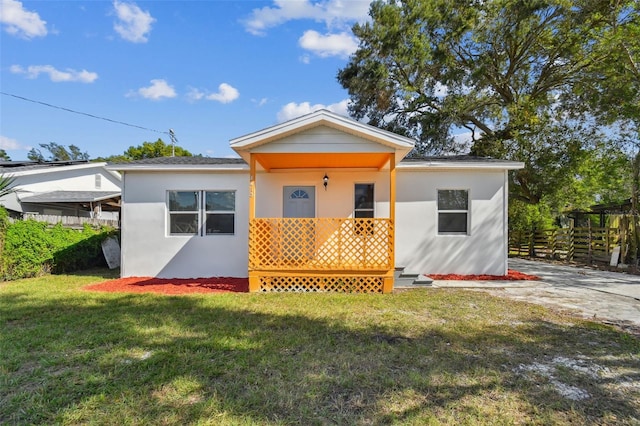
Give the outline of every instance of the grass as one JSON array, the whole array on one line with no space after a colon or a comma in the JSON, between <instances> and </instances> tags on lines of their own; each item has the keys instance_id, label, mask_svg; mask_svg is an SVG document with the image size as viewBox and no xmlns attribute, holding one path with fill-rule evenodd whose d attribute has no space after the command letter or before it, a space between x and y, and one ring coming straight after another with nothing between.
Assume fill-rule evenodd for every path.
<instances>
[{"instance_id":1,"label":"grass","mask_svg":"<svg viewBox=\"0 0 640 426\"><path fill-rule=\"evenodd\" d=\"M216 294L175 296L86 292L81 287L105 279L102 270L78 275L61 275L0 284L0 424L213 424L217 425L444 424L638 424L640 417L640 339L610 327L557 314L540 307L496 298L483 293L451 290L420 289L385 295L347 294Z\"/></svg>"}]
</instances>

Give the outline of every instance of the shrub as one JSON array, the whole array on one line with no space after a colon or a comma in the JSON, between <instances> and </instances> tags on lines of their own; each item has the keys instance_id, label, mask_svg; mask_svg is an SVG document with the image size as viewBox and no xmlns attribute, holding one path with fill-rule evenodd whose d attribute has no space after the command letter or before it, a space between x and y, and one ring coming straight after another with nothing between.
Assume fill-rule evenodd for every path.
<instances>
[{"instance_id":1,"label":"shrub","mask_svg":"<svg viewBox=\"0 0 640 426\"><path fill-rule=\"evenodd\" d=\"M105 261L102 255L101 243L106 238L117 233L117 231L105 228L97 230L87 225L81 230L68 229L59 224L51 227L47 224L33 220L5 223L4 236L4 244L1 248L0 279L7 280L37 276L48 273L70 272L91 267L105 265ZM0 215L0 234L2 227L2 220Z\"/></svg>"}]
</instances>

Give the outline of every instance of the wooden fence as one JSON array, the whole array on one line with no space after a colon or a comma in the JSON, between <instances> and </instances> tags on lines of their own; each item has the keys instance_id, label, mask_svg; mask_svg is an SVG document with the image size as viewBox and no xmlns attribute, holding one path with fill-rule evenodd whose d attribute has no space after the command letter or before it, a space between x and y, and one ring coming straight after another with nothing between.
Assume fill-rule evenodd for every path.
<instances>
[{"instance_id":1,"label":"wooden fence","mask_svg":"<svg viewBox=\"0 0 640 426\"><path fill-rule=\"evenodd\" d=\"M509 237L509 255L544 258L557 260L576 261L588 263L610 262L612 252L615 246L621 246L623 251L620 258L624 259L625 237L618 228L563 228L555 229L536 230L532 232L525 232L511 231Z\"/></svg>"},{"instance_id":2,"label":"wooden fence","mask_svg":"<svg viewBox=\"0 0 640 426\"><path fill-rule=\"evenodd\" d=\"M65 216L26 213L22 216L24 220L31 219L41 222L49 223L54 225L60 223L65 227L74 228L82 228L86 224L96 227L107 226L115 228L119 228L119 224L118 220L103 219L99 219L87 217Z\"/></svg>"}]
</instances>

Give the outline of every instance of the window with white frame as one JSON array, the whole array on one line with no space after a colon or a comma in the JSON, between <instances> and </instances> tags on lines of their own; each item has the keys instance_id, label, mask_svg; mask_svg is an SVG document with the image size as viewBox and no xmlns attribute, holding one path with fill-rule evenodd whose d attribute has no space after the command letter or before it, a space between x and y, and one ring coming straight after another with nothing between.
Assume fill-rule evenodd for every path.
<instances>
[{"instance_id":1,"label":"window with white frame","mask_svg":"<svg viewBox=\"0 0 640 426\"><path fill-rule=\"evenodd\" d=\"M438 234L449 235L468 235L469 211L469 191L460 189L438 189L437 194L438 222Z\"/></svg>"},{"instance_id":2,"label":"window with white frame","mask_svg":"<svg viewBox=\"0 0 640 426\"><path fill-rule=\"evenodd\" d=\"M205 231L207 235L216 234L234 234L235 228L235 191L207 191L205 194L205 210L206 214L205 219Z\"/></svg>"},{"instance_id":3,"label":"window with white frame","mask_svg":"<svg viewBox=\"0 0 640 426\"><path fill-rule=\"evenodd\" d=\"M169 231L170 235L195 235L234 234L235 230L235 191L198 191L168 191Z\"/></svg>"},{"instance_id":4,"label":"window with white frame","mask_svg":"<svg viewBox=\"0 0 640 426\"><path fill-rule=\"evenodd\" d=\"M354 218L374 218L374 184L370 184L355 184L354 199Z\"/></svg>"}]
</instances>

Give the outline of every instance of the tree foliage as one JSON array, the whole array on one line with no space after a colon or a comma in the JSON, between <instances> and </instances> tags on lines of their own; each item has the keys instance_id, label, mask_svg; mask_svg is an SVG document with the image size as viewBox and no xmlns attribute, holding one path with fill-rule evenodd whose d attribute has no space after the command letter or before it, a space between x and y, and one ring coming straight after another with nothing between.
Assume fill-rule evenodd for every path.
<instances>
[{"instance_id":1,"label":"tree foliage","mask_svg":"<svg viewBox=\"0 0 640 426\"><path fill-rule=\"evenodd\" d=\"M0 173L0 198L1 198L11 193L15 192L15 178L7 176L3 175L5 174Z\"/></svg>"},{"instance_id":2,"label":"tree foliage","mask_svg":"<svg viewBox=\"0 0 640 426\"><path fill-rule=\"evenodd\" d=\"M193 154L187 150L177 145L166 144L161 138L154 142L144 142L140 145L136 146L130 146L122 155L115 155L104 158L96 159L102 161L106 161L114 163L121 162L126 162L151 158L178 156L193 156Z\"/></svg>"},{"instance_id":3,"label":"tree foliage","mask_svg":"<svg viewBox=\"0 0 640 426\"><path fill-rule=\"evenodd\" d=\"M58 144L54 142L51 142L47 144L38 144L45 151L45 155L40 149L34 148L30 150L27 156L29 160L42 162L47 161L65 161L88 160L89 156L88 152L82 152L80 148L72 144L67 148L63 145Z\"/></svg>"},{"instance_id":4,"label":"tree foliage","mask_svg":"<svg viewBox=\"0 0 640 426\"><path fill-rule=\"evenodd\" d=\"M593 79L604 79L617 69L611 61L621 61L628 52L638 52L640 37L628 38L637 31L638 5L632 1L605 2L596 0L488 0L480 2L473 0L405 0L373 2L370 10L371 22L355 25L354 32L360 40L359 48L338 75L338 81L350 92L350 113L357 119L368 119L369 123L416 138L418 154L462 152L469 150L472 154L523 161L526 169L513 173L512 192L515 199L534 204L552 198L557 205L576 184L584 186L596 177L612 171L606 162L597 162L617 147L606 129L597 126L589 102L575 102L579 93L595 101L597 93L607 100L607 85L593 85ZM633 117L638 113L631 106L636 96L621 83L617 88L630 100L626 110ZM471 136L470 146L461 145L451 135L464 128Z\"/></svg>"},{"instance_id":5,"label":"tree foliage","mask_svg":"<svg viewBox=\"0 0 640 426\"><path fill-rule=\"evenodd\" d=\"M166 144L161 138L154 142L143 142L142 145L129 147L125 152L124 155L132 160L138 160L150 158L169 157L173 155L178 156L192 156L192 154L187 150L179 146L173 146L170 144Z\"/></svg>"},{"instance_id":6,"label":"tree foliage","mask_svg":"<svg viewBox=\"0 0 640 426\"><path fill-rule=\"evenodd\" d=\"M11 161L11 159L9 155L8 155L4 149L0 149L0 160L9 161Z\"/></svg>"}]
</instances>

